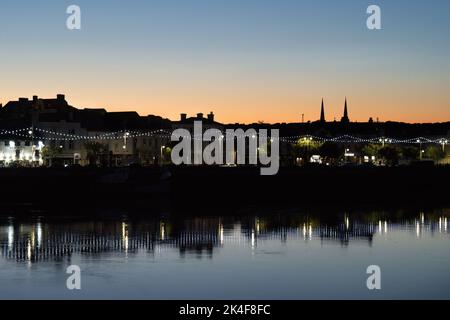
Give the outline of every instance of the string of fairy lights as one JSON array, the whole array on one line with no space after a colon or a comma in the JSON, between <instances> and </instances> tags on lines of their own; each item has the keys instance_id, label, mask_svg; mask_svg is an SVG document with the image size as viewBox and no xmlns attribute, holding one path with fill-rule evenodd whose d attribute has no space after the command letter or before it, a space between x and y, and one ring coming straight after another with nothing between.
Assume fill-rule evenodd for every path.
<instances>
[{"instance_id":1,"label":"string of fairy lights","mask_svg":"<svg viewBox=\"0 0 450 320\"><path fill-rule=\"evenodd\" d=\"M150 131L130 131L124 130L112 132L84 135L60 132L36 127L25 128L10 130L0 130L0 139L3 137L18 137L28 139L39 139L45 141L59 141L63 140L76 141L90 141L117 140L144 137L150 137L160 139L170 140L172 133L168 130L161 129ZM435 138L420 137L401 139L385 137L377 137L365 138L349 135L343 135L335 137L324 137L312 135L294 135L290 136L270 137L271 141L277 138L280 142L293 143L311 143L315 142L320 143L331 142L336 143L359 144L357 143L378 144L436 144L445 146L450 143L449 139L445 137ZM256 132L253 136L241 135L237 135L237 138L249 137L250 138L264 137L264 135ZM189 136L192 140L203 140L203 137Z\"/></svg>"}]
</instances>

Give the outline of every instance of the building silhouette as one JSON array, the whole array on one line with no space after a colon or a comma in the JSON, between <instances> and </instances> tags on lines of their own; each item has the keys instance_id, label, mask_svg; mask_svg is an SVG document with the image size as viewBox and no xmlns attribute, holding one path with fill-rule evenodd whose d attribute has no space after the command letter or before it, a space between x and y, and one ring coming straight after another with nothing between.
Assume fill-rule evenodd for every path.
<instances>
[{"instance_id":1,"label":"building silhouette","mask_svg":"<svg viewBox=\"0 0 450 320\"><path fill-rule=\"evenodd\" d=\"M341 119L341 123L345 123L344 124L350 123L350 120L348 116L348 109L347 102L347 98L345 98L344 113L342 118Z\"/></svg>"},{"instance_id":2,"label":"building silhouette","mask_svg":"<svg viewBox=\"0 0 450 320\"><path fill-rule=\"evenodd\" d=\"M320 120L321 123L325 123L326 121L325 114L324 105L324 101L322 97L321 109L321 113Z\"/></svg>"},{"instance_id":3,"label":"building silhouette","mask_svg":"<svg viewBox=\"0 0 450 320\"><path fill-rule=\"evenodd\" d=\"M104 109L85 108L81 109L71 106L66 100L65 95L59 93L56 98L44 99L34 96L31 100L27 98L20 98L16 101L10 101L4 107L0 108L0 127L4 133L0 136L0 167L20 162L21 166L26 163L36 166L46 164L70 165L74 164L87 165L123 166L138 162L142 163L151 164L157 163L161 153L161 146L165 144L168 138L145 135L134 135L132 138L130 132L166 130L171 129L171 122L167 119L151 115L141 116L136 112L109 112ZM45 151L52 154L51 159L44 155ZM15 131L19 129L27 131ZM16 132L8 134L4 132Z\"/></svg>"},{"instance_id":4,"label":"building silhouette","mask_svg":"<svg viewBox=\"0 0 450 320\"><path fill-rule=\"evenodd\" d=\"M110 112L102 108L77 108L70 105L63 94L58 94L56 98L44 99L34 95L32 99L22 98L8 103L0 108L0 167L9 166L46 166L61 165L126 166L131 164L154 165L169 161L171 143L170 134L175 128L187 129L192 135L195 122L201 121L203 130L216 129L221 131L241 129L245 130L278 129L280 137L291 137L287 139L280 139L280 162L282 166L296 164L298 156L294 154L294 146L298 141L298 137L311 136L330 138L350 135L365 139L373 139L384 137L403 140L418 137L426 137L430 139L445 138L450 141L450 122L416 124L387 121L350 122L348 110L348 101L345 97L344 111L341 121L326 121L324 99L321 100L320 121L295 123L277 123L269 124L264 122L247 124L235 123L227 124L217 121L213 112L205 115L201 113L191 117L184 113L175 121L152 115L142 116L135 112ZM441 148L448 151L448 143Z\"/></svg>"}]
</instances>

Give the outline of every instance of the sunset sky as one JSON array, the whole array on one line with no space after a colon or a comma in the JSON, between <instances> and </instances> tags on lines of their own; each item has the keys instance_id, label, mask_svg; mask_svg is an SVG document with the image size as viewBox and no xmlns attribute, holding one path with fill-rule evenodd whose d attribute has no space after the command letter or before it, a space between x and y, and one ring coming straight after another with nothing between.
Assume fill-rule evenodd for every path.
<instances>
[{"instance_id":1,"label":"sunset sky","mask_svg":"<svg viewBox=\"0 0 450 320\"><path fill-rule=\"evenodd\" d=\"M341 119L345 95L349 101L350 120L367 121L369 117L410 122L433 122L450 121L450 1L446 0L234 0L94 0L28 0L1 0L0 8L0 103L34 95L48 98L64 92L70 104L79 107L101 107L113 111L137 110L141 115L153 114L177 120L181 111L190 114L215 112L217 120L223 122L299 122L303 113L306 120L317 120L320 115L320 101L324 97L327 120ZM366 10L369 4L378 4L382 11L382 31L371 31L366 28ZM82 30L72 32L66 28L66 8L72 4L80 5L82 12Z\"/></svg>"}]
</instances>

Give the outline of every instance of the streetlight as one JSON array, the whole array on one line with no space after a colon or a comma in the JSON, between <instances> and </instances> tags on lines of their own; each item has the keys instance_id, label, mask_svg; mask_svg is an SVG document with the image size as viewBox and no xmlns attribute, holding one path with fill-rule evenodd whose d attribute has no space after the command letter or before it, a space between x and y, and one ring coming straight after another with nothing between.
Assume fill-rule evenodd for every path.
<instances>
[{"instance_id":1,"label":"streetlight","mask_svg":"<svg viewBox=\"0 0 450 320\"><path fill-rule=\"evenodd\" d=\"M161 146L161 165L163 165L163 152L166 147L167 146Z\"/></svg>"},{"instance_id":2,"label":"streetlight","mask_svg":"<svg viewBox=\"0 0 450 320\"><path fill-rule=\"evenodd\" d=\"M306 156L305 158L306 162L309 162L309 157L308 159L309 154L310 144L312 142L313 138L311 137L305 137L304 140L306 143Z\"/></svg>"},{"instance_id":3,"label":"streetlight","mask_svg":"<svg viewBox=\"0 0 450 320\"><path fill-rule=\"evenodd\" d=\"M28 132L28 133L31 137L31 154L32 164L34 167L35 156L35 152L34 135L34 131L33 126Z\"/></svg>"},{"instance_id":4,"label":"streetlight","mask_svg":"<svg viewBox=\"0 0 450 320\"><path fill-rule=\"evenodd\" d=\"M130 133L128 132L126 132L123 137L124 141L123 149L125 150L127 145L127 140L130 135Z\"/></svg>"},{"instance_id":5,"label":"streetlight","mask_svg":"<svg viewBox=\"0 0 450 320\"><path fill-rule=\"evenodd\" d=\"M423 156L422 143L421 139L417 139L417 143L419 144L419 157L420 161L422 160Z\"/></svg>"},{"instance_id":6,"label":"streetlight","mask_svg":"<svg viewBox=\"0 0 450 320\"><path fill-rule=\"evenodd\" d=\"M223 160L224 156L224 150L223 152L224 148L224 141L225 137L222 133L219 139L220 144L220 148L221 152L220 150L221 159Z\"/></svg>"},{"instance_id":7,"label":"streetlight","mask_svg":"<svg viewBox=\"0 0 450 320\"><path fill-rule=\"evenodd\" d=\"M258 152L259 150L258 145L258 141L256 141L255 146L255 154L254 152L255 159L257 162ZM252 139L255 140L257 138L256 135L252 135ZM251 156L252 155L249 155L249 160ZM252 160L250 160L250 163L252 163Z\"/></svg>"},{"instance_id":8,"label":"streetlight","mask_svg":"<svg viewBox=\"0 0 450 320\"><path fill-rule=\"evenodd\" d=\"M384 147L386 143L392 143L392 139L382 138L380 140L381 144L382 142L382 147Z\"/></svg>"},{"instance_id":9,"label":"streetlight","mask_svg":"<svg viewBox=\"0 0 450 320\"><path fill-rule=\"evenodd\" d=\"M441 142L443 152L445 152L445 147L447 143L448 145L448 140L444 139L442 139Z\"/></svg>"}]
</instances>

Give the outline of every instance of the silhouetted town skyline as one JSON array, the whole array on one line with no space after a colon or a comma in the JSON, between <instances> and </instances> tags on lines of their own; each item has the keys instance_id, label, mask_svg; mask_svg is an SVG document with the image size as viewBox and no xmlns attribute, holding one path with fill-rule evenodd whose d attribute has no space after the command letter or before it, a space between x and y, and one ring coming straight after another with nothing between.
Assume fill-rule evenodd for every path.
<instances>
[{"instance_id":1,"label":"silhouetted town skyline","mask_svg":"<svg viewBox=\"0 0 450 320\"><path fill-rule=\"evenodd\" d=\"M224 132L228 129L278 129L280 134L280 156L282 165L299 165L311 162L331 164L352 159L352 162L371 162L388 163L397 163L399 159L414 160L422 160L426 158L440 161L447 156L446 149L450 135L450 122L417 124L394 122L380 122L371 118L366 122L352 122L348 98L343 99L342 118L338 120L327 121L326 106L324 98L318 106L318 121L270 124L261 122L252 124L226 124L217 119L213 111L209 112L206 116L201 112L193 116L181 112L179 120L170 120L157 115L140 116L136 111L110 112L103 108L77 108L69 104L64 94L58 94L55 98L45 99L35 96L11 101L0 108L0 161L2 165L20 162L30 162L39 165L51 165L51 159L56 159L64 164L123 166L133 163L146 164L161 164L169 161L171 146L170 135L176 128L183 128L192 132L195 121L202 121L204 130L213 128ZM389 150L385 144L412 144L410 149ZM385 150L374 149L364 145L368 143L381 145ZM341 143L337 146L330 148L331 143ZM344 145L359 143L358 147ZM442 153L438 151L442 145Z\"/></svg>"},{"instance_id":2,"label":"silhouetted town skyline","mask_svg":"<svg viewBox=\"0 0 450 320\"><path fill-rule=\"evenodd\" d=\"M116 117L122 116L130 118L134 117L155 119L160 119L162 122L167 121L171 122L178 121L183 121L188 120L187 113L180 112L180 120L167 118L163 115L153 114L142 115L136 111L132 110L120 111L109 111L104 107L89 108L87 107L75 107L68 103L65 94L57 94L55 98L44 98L34 95L31 99L27 97L21 97L16 100L11 100L4 105L0 102L0 111L2 115L9 113L13 113L23 115L31 110L42 110L54 107L63 106L70 107L67 109L61 108L61 112L74 110L83 111L89 118L89 113L95 113L112 115ZM276 125L300 123L312 123L316 122L325 123L331 122L352 123L365 123L365 121L351 121L349 109L348 97L343 98L342 116L338 119L335 117L330 118L326 111L326 102L324 98L321 98L320 112L316 120L305 120L301 109L299 106L299 121L283 122L270 122L260 121L249 123L242 123L238 121L232 122L221 122L221 124L228 124L232 125L239 124L243 125L260 124L269 124ZM414 124L450 123L450 119L444 119L438 122L418 122L396 121L387 120L379 121L378 118L369 117L366 122L370 123L374 122L381 123L391 122L395 123ZM198 112L195 117L191 117L191 119L198 119L211 120L211 115L214 122L214 110L211 110L206 118L203 118L204 112ZM125 125L129 119L125 119L123 123Z\"/></svg>"}]
</instances>

